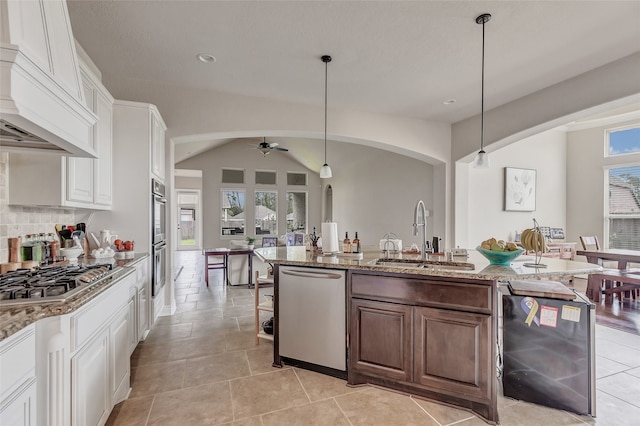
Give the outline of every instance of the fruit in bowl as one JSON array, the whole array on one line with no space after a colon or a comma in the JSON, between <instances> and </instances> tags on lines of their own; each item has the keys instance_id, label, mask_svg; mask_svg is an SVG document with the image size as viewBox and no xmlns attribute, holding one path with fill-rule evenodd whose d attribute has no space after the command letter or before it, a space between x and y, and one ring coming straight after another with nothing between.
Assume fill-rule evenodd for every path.
<instances>
[{"instance_id":1,"label":"fruit in bowl","mask_svg":"<svg viewBox=\"0 0 640 426\"><path fill-rule=\"evenodd\" d=\"M509 266L513 260L522 254L525 250L512 242L506 242L502 240L496 240L495 238L491 238L484 241L476 248L483 256L489 260L490 264L499 265L504 265Z\"/></svg>"}]
</instances>

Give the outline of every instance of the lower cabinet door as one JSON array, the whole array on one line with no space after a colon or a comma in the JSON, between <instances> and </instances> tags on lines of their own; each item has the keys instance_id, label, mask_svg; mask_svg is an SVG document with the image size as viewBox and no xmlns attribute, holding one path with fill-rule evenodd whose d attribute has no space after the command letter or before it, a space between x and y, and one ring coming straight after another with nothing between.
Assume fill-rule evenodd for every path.
<instances>
[{"instance_id":1,"label":"lower cabinet door","mask_svg":"<svg viewBox=\"0 0 640 426\"><path fill-rule=\"evenodd\" d=\"M129 350L130 346L130 328L129 305L122 308L117 314L115 319L110 326L110 335L111 365L110 371L112 375L111 380L111 400L113 404L119 403L125 399L129 391L130 385L130 354Z\"/></svg>"},{"instance_id":2,"label":"lower cabinet door","mask_svg":"<svg viewBox=\"0 0 640 426\"><path fill-rule=\"evenodd\" d=\"M107 329L98 334L73 357L71 365L72 383L72 426L84 426L105 425L111 410L111 390L109 372L109 330Z\"/></svg>"},{"instance_id":3,"label":"lower cabinet door","mask_svg":"<svg viewBox=\"0 0 640 426\"><path fill-rule=\"evenodd\" d=\"M138 335L138 330L136 322L137 316L137 299L138 295L137 290L134 286L130 293L130 298L128 304L129 315L128 328L129 350L129 355L131 355L137 346L139 340Z\"/></svg>"},{"instance_id":4,"label":"lower cabinet door","mask_svg":"<svg viewBox=\"0 0 640 426\"><path fill-rule=\"evenodd\" d=\"M490 316L479 314L420 307L414 307L414 381L434 389L439 389L450 394L458 394L483 398L489 397L489 377L491 377L491 359L492 349L489 345L490 339Z\"/></svg>"},{"instance_id":5,"label":"lower cabinet door","mask_svg":"<svg viewBox=\"0 0 640 426\"><path fill-rule=\"evenodd\" d=\"M412 334L412 306L356 299L352 299L351 308L350 353L350 367L355 372L365 373L398 380L407 381L411 380L413 354L411 350Z\"/></svg>"},{"instance_id":6,"label":"lower cabinet door","mask_svg":"<svg viewBox=\"0 0 640 426\"><path fill-rule=\"evenodd\" d=\"M138 339L140 340L144 338L147 331L149 327L149 305L148 294L147 289L145 284L139 289L138 294L137 302L138 302L137 310L138 318L137 322L138 330Z\"/></svg>"},{"instance_id":7,"label":"lower cabinet door","mask_svg":"<svg viewBox=\"0 0 640 426\"><path fill-rule=\"evenodd\" d=\"M37 423L37 410L36 400L37 396L36 381L34 377L29 384L15 397L8 401L3 401L0 405L0 425L23 426L35 426Z\"/></svg>"}]
</instances>

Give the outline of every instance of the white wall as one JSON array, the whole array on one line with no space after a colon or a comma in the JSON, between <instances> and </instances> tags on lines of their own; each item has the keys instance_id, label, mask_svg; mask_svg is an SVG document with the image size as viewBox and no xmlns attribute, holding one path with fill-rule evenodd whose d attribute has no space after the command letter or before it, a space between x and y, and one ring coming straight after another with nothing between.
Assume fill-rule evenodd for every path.
<instances>
[{"instance_id":1,"label":"white wall","mask_svg":"<svg viewBox=\"0 0 640 426\"><path fill-rule=\"evenodd\" d=\"M487 169L476 169L467 164L457 166L466 168L466 181L463 186L467 189L467 201L468 221L459 226L456 222L456 244L468 248L474 248L482 241L491 237L513 241L516 230L533 227L533 217L542 226L559 227L566 228L566 177L565 170L567 158L566 137L564 131L548 131L512 144L490 155L491 167ZM504 167L528 168L537 170L536 210L532 212L520 212L504 211ZM466 234L458 233L465 228Z\"/></svg>"},{"instance_id":2,"label":"white wall","mask_svg":"<svg viewBox=\"0 0 640 426\"><path fill-rule=\"evenodd\" d=\"M302 165L290 161L286 153L275 152L266 157L246 146L245 142L238 141L223 146L177 164L175 168L203 169L203 186L205 247L227 246L229 242L218 238L219 230L218 214L221 187L247 187L247 196L251 195L256 187L253 183L253 169L278 170L278 182L284 182L286 171L308 171L309 211L309 233L315 225L319 234L322 217L322 185L331 184L333 189L333 220L337 222L341 238L346 230L352 239L357 230L363 245L376 245L386 232L394 232L409 245L413 242L418 242L418 237L412 237L413 209L418 199L422 199L431 213L427 234L430 238L434 234L442 237L443 227L434 228L433 224L437 217L433 210L434 198L433 166L421 161L378 149L358 145L329 141L328 145L334 177L322 182L316 173L306 170ZM220 185L221 167L237 167L246 169L246 185ZM279 211L284 212L284 194L287 187L298 191L305 188L288 187L279 184ZM280 234L286 232L282 213L279 217ZM249 212L248 219L253 219L253 212Z\"/></svg>"},{"instance_id":3,"label":"white wall","mask_svg":"<svg viewBox=\"0 0 640 426\"><path fill-rule=\"evenodd\" d=\"M608 172L606 168L614 163L623 162L629 165L640 165L640 154L629 155L622 157L605 157L605 131L628 125L640 125L640 121L634 120L569 132L567 138L567 153L568 157L567 168L567 238L572 241L579 241L579 235L597 235L601 244L607 247L607 237L604 219L607 190L605 176Z\"/></svg>"}]
</instances>

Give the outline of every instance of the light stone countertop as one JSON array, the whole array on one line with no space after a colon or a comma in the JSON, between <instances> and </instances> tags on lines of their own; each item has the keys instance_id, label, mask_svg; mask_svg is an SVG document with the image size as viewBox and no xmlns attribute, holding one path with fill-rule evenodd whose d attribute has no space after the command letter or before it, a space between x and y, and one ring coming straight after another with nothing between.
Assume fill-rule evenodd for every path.
<instances>
[{"instance_id":1,"label":"light stone countertop","mask_svg":"<svg viewBox=\"0 0 640 426\"><path fill-rule=\"evenodd\" d=\"M22 305L4 305L0 302L0 341L5 339L31 324L41 319L71 313L97 297L125 277L134 272L132 266L150 256L146 253L136 253L134 259L120 260L106 259L106 262L122 267L118 274L114 275L114 279L108 279L89 286L82 291L61 302L54 302L30 303ZM87 259L87 264L100 263L105 263L105 259Z\"/></svg>"},{"instance_id":2,"label":"light stone countertop","mask_svg":"<svg viewBox=\"0 0 640 426\"><path fill-rule=\"evenodd\" d=\"M427 268L375 265L375 261L385 257L378 247L363 247L363 259L359 260L350 257L332 256L325 256L319 251L307 251L304 246L294 246L290 247L276 247L258 248L253 251L263 262L294 266L337 269L351 269L448 277L457 278L473 278L503 281L511 279L555 279L563 277L590 273L601 269L598 265L561 259L543 257L540 262L548 266L544 268L526 267L524 263L535 263L534 255L522 255L515 259L510 266L490 265L488 260L475 250L468 250L469 257L454 256L453 264L458 266L473 264L473 269L452 269L435 265ZM420 254L394 254L387 258L412 260L420 259ZM443 256L430 255L429 260L436 263L440 262L447 263Z\"/></svg>"}]
</instances>

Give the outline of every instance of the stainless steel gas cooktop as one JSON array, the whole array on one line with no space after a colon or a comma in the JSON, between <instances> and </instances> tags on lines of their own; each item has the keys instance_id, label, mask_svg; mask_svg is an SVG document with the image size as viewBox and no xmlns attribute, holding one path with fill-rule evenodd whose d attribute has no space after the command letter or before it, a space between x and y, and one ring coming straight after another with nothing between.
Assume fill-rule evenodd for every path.
<instances>
[{"instance_id":1,"label":"stainless steel gas cooktop","mask_svg":"<svg viewBox=\"0 0 640 426\"><path fill-rule=\"evenodd\" d=\"M66 265L37 268L33 270L23 269L5 273L0 275L0 306L30 303L55 302L61 302L96 284L118 277L124 268L107 264L97 264L93 265Z\"/></svg>"}]
</instances>

